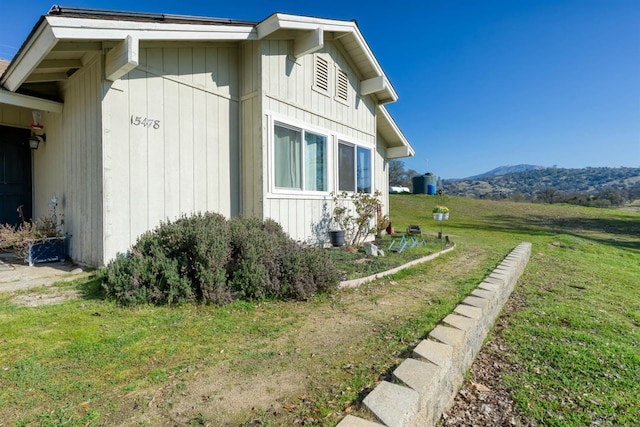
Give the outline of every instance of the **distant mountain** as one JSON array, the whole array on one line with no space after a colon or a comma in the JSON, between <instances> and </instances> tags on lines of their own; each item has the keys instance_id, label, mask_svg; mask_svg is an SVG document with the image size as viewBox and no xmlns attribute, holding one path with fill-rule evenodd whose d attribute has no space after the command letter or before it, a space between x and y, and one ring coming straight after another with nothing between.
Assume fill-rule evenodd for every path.
<instances>
[{"instance_id":1,"label":"distant mountain","mask_svg":"<svg viewBox=\"0 0 640 427\"><path fill-rule=\"evenodd\" d=\"M523 164L518 165L501 166L489 171L482 174L469 177L462 179L467 180L481 179L488 177L506 175L506 174L524 172L534 170L539 170L547 168L542 166Z\"/></svg>"},{"instance_id":2,"label":"distant mountain","mask_svg":"<svg viewBox=\"0 0 640 427\"><path fill-rule=\"evenodd\" d=\"M620 167L622 168L592 167L577 169L551 168L544 168L528 165L519 165L512 168L527 167L531 168L522 172L501 173L510 167L498 168L485 174L460 180L441 180L441 186L446 194L475 198L491 198L495 199L516 198L534 199L544 192L551 191L558 194L580 194L593 195L605 190L618 190L632 195L640 192L640 168Z\"/></svg>"}]
</instances>

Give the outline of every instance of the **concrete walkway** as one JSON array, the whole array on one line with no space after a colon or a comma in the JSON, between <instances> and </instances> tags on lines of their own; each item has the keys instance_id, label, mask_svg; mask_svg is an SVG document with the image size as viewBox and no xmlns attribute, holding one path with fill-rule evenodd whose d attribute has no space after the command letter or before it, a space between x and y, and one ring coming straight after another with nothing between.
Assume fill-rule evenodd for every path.
<instances>
[{"instance_id":1,"label":"concrete walkway","mask_svg":"<svg viewBox=\"0 0 640 427\"><path fill-rule=\"evenodd\" d=\"M60 281L71 281L89 274L83 270L80 266L69 262L57 262L43 263L30 266L13 253L6 253L2 252L0 255L0 292L8 292L42 286L47 286Z\"/></svg>"}]
</instances>

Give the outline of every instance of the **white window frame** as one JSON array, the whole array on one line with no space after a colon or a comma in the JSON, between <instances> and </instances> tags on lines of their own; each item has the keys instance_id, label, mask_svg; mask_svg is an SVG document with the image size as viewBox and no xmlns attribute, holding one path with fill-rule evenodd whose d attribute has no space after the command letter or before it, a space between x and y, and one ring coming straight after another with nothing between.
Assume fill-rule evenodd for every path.
<instances>
[{"instance_id":1,"label":"white window frame","mask_svg":"<svg viewBox=\"0 0 640 427\"><path fill-rule=\"evenodd\" d=\"M274 114L268 114L268 124L269 128L268 135L269 171L268 170L269 190L270 196L283 196L287 197L294 196L307 199L323 199L330 195L331 190L334 186L333 182L333 171L335 167L332 163L334 158L333 151L333 136L330 131L295 120ZM304 163L304 135L302 138L302 147L301 151L302 161L302 189L276 187L275 178L275 126L279 125L301 130L303 136L305 131L326 137L326 150L325 154L326 168L326 190L322 191L304 190L305 183L304 180L305 176Z\"/></svg>"},{"instance_id":2,"label":"white window frame","mask_svg":"<svg viewBox=\"0 0 640 427\"><path fill-rule=\"evenodd\" d=\"M375 188L375 150L372 144L365 143L356 141L352 138L342 135L336 135L334 150L335 155L334 158L334 174L335 192L342 192L339 187L339 144L349 145L354 147L354 185L355 191L345 191L348 193L353 193L357 192L357 149L360 147L369 150L370 174L370 192L365 194L374 194L376 189Z\"/></svg>"}]
</instances>

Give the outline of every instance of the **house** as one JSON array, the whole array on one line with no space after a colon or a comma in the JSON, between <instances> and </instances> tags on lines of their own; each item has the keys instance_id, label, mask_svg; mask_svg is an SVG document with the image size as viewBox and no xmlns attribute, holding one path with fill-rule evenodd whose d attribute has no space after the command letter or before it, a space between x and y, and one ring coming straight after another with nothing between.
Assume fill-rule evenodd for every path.
<instances>
[{"instance_id":1,"label":"house","mask_svg":"<svg viewBox=\"0 0 640 427\"><path fill-rule=\"evenodd\" d=\"M0 154L21 160L13 195L2 200L3 223L19 203L35 218L48 214L50 197L56 193L69 237L70 256L77 262L101 266L134 243L137 237L165 220L201 211L216 211L228 217L241 215L277 220L292 238L306 242L325 239L332 191L382 191L385 210L388 205L387 160L414 155L414 151L384 106L398 97L355 22L275 13L259 23L212 18L60 7L54 6L47 15L42 16L0 78ZM37 149L29 150L29 138L40 142Z\"/></svg>"}]
</instances>

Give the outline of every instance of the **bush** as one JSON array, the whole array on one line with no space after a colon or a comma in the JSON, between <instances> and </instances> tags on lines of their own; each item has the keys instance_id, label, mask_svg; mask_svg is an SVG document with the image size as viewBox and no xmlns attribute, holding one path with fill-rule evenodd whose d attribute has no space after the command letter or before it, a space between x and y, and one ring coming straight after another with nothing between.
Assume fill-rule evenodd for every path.
<instances>
[{"instance_id":1,"label":"bush","mask_svg":"<svg viewBox=\"0 0 640 427\"><path fill-rule=\"evenodd\" d=\"M339 280L339 274L332 260L327 255L325 251L319 248L297 246L290 249L291 251L285 260L283 278L285 297L301 300L306 299L316 293L325 292L333 288Z\"/></svg>"},{"instance_id":2,"label":"bush","mask_svg":"<svg viewBox=\"0 0 640 427\"><path fill-rule=\"evenodd\" d=\"M335 266L325 252L318 248L304 247L291 240L276 221L238 218L227 221L222 215L208 213L181 218L174 222L163 223L155 231L144 233L126 255L120 254L108 265L98 272L107 296L125 305L147 304L178 304L196 301L218 304L224 304L234 299L259 300L270 298L304 300L318 292L325 292L337 286L338 276Z\"/></svg>"}]
</instances>

